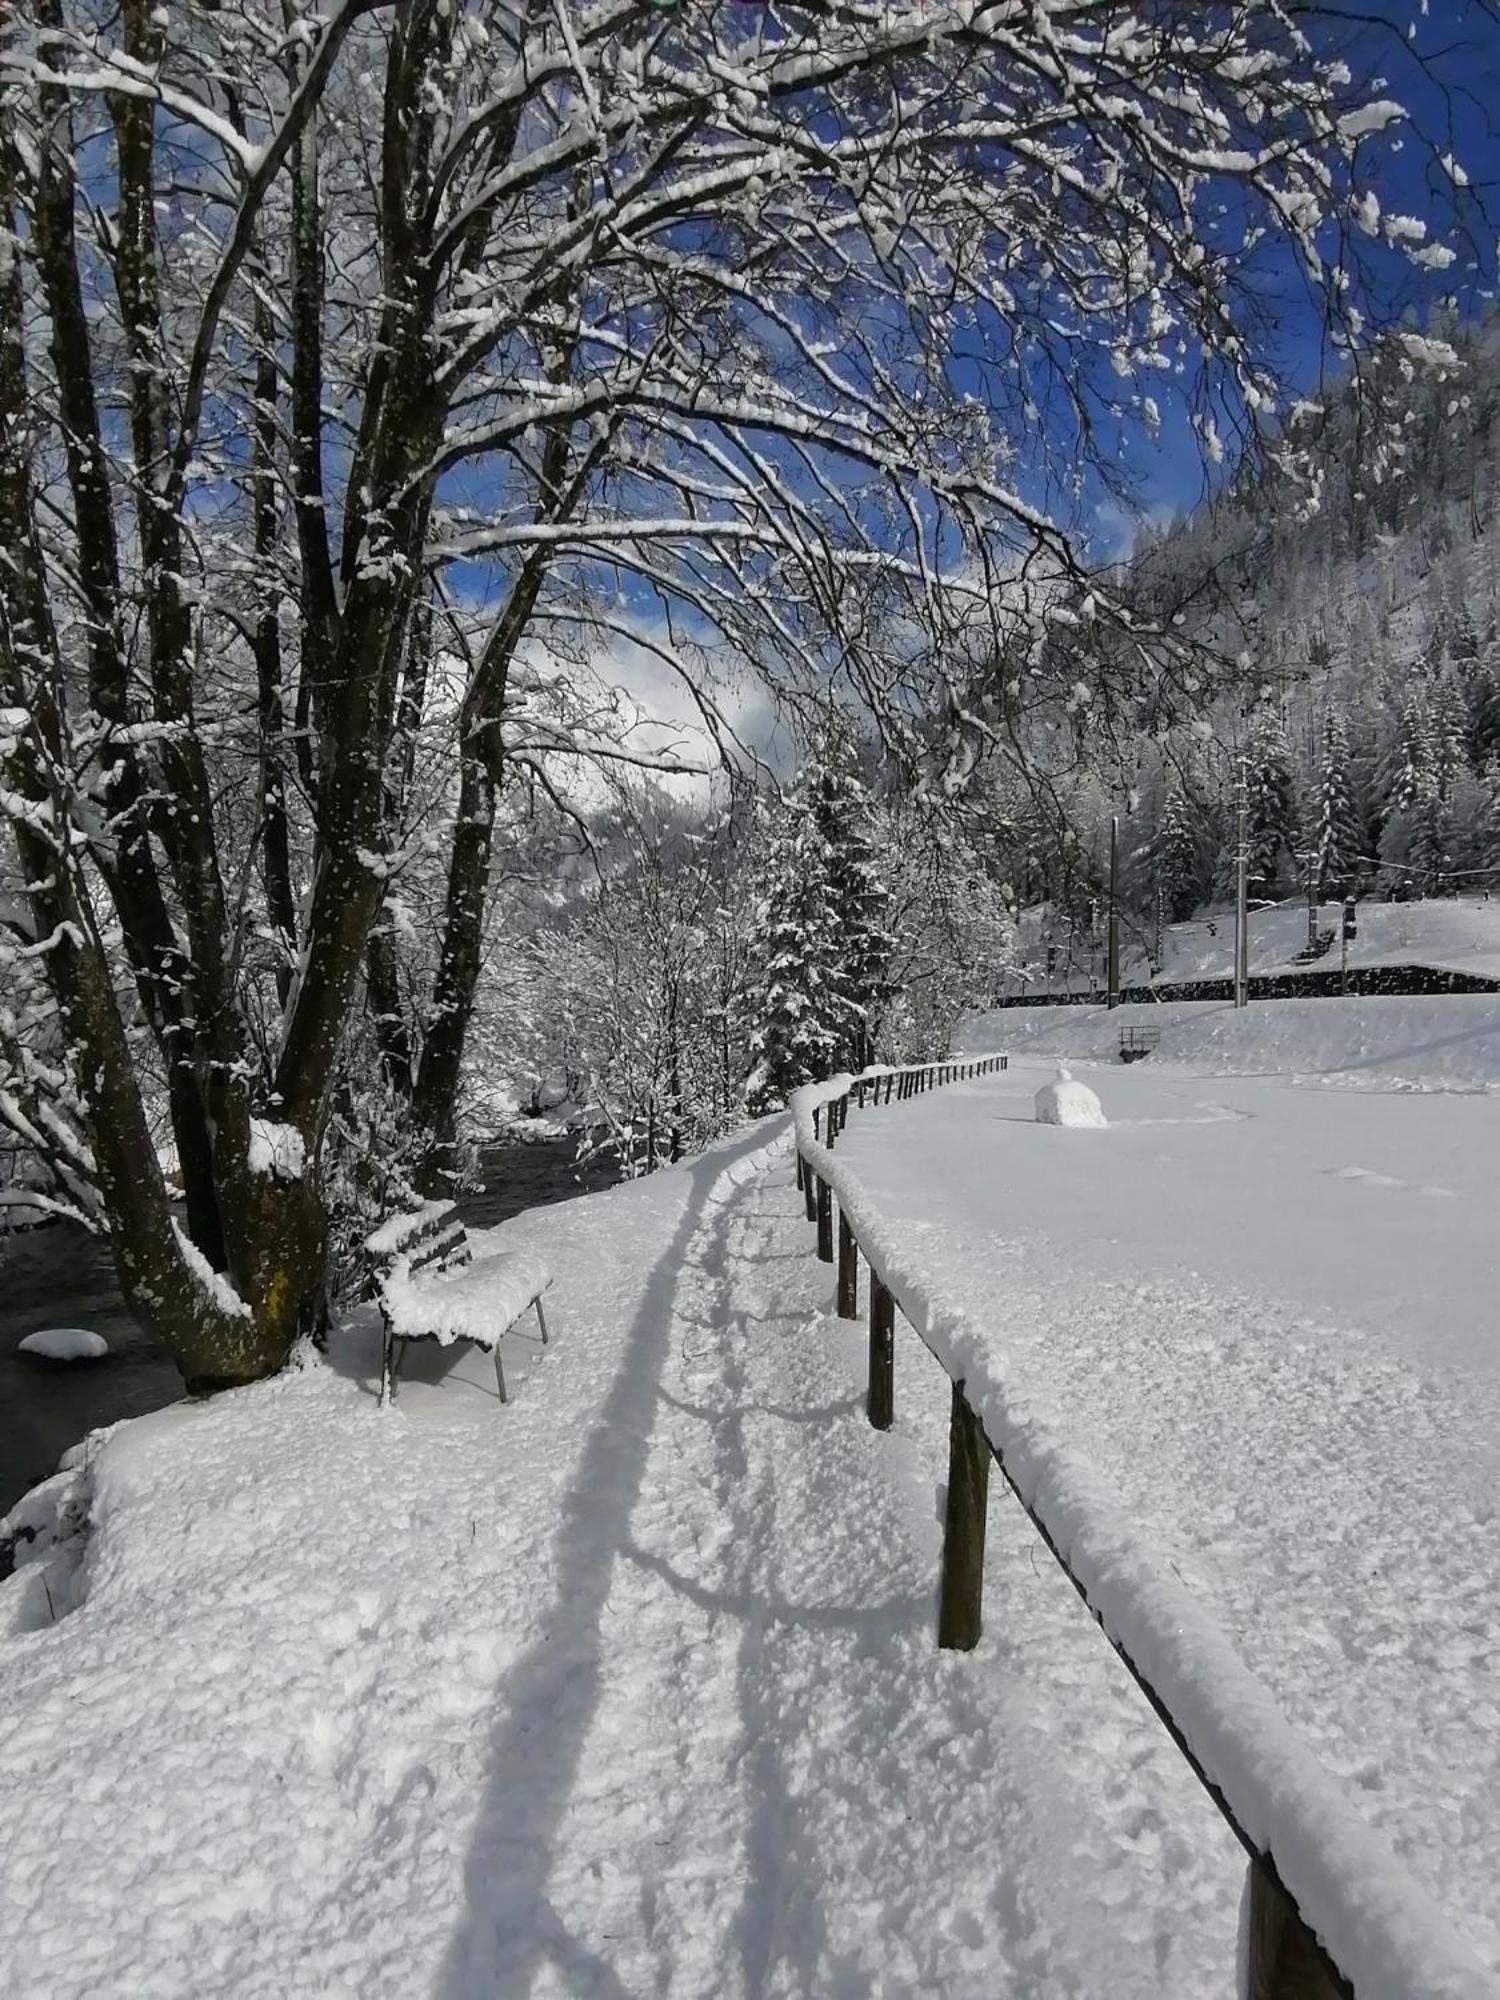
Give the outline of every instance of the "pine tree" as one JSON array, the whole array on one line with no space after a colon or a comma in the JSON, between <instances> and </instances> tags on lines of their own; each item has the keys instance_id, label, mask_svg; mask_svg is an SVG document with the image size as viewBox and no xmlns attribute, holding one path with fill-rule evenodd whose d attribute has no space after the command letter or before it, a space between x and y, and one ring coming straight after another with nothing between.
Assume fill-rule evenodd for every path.
<instances>
[{"instance_id":1,"label":"pine tree","mask_svg":"<svg viewBox=\"0 0 1500 2000\"><path fill-rule=\"evenodd\" d=\"M1347 734L1341 713L1330 707L1326 713L1317 823L1315 837L1320 882L1324 892L1342 899L1354 894L1361 875L1364 832L1352 781Z\"/></svg>"},{"instance_id":2,"label":"pine tree","mask_svg":"<svg viewBox=\"0 0 1500 2000\"><path fill-rule=\"evenodd\" d=\"M797 1085L869 1064L882 1011L890 995L894 944L888 926L889 891L879 862L873 808L849 751L830 729L823 732L786 802L759 914L765 942L762 975L752 996L752 1067L745 1098L752 1113L775 1108Z\"/></svg>"},{"instance_id":3,"label":"pine tree","mask_svg":"<svg viewBox=\"0 0 1500 2000\"><path fill-rule=\"evenodd\" d=\"M1249 741L1247 850L1249 896L1270 901L1279 893L1284 863L1292 848L1297 820L1290 751L1281 716L1268 706L1256 718Z\"/></svg>"},{"instance_id":4,"label":"pine tree","mask_svg":"<svg viewBox=\"0 0 1500 2000\"><path fill-rule=\"evenodd\" d=\"M890 891L878 857L873 811L868 791L856 772L850 752L829 731L820 736L808 786L814 823L822 840L829 891L836 917L831 942L835 960L828 989L834 1006L829 1023L838 1041L836 1068L863 1069L873 1059L876 1033L889 992L894 943L888 927Z\"/></svg>"},{"instance_id":5,"label":"pine tree","mask_svg":"<svg viewBox=\"0 0 1500 2000\"><path fill-rule=\"evenodd\" d=\"M1379 777L1379 787L1387 816L1404 817L1411 812L1423 788L1424 775L1433 771L1436 762L1426 685L1417 680L1405 690L1401 703L1399 725L1382 761Z\"/></svg>"},{"instance_id":6,"label":"pine tree","mask_svg":"<svg viewBox=\"0 0 1500 2000\"><path fill-rule=\"evenodd\" d=\"M746 1107L754 1116L782 1107L793 1089L837 1072L846 1029L844 1000L837 984L839 921L831 886L827 850L802 781L789 796L772 840L765 885L756 913L764 941L760 974L750 996L752 1066L745 1090Z\"/></svg>"},{"instance_id":7,"label":"pine tree","mask_svg":"<svg viewBox=\"0 0 1500 2000\"><path fill-rule=\"evenodd\" d=\"M1500 751L1500 680L1491 668L1485 667L1469 685L1469 745L1472 762L1476 771L1483 773L1492 756Z\"/></svg>"},{"instance_id":8,"label":"pine tree","mask_svg":"<svg viewBox=\"0 0 1500 2000\"><path fill-rule=\"evenodd\" d=\"M1428 897L1452 892L1452 883L1446 878L1452 866L1452 832L1447 798L1440 787L1436 770L1431 769L1420 774L1417 793L1410 810L1412 886L1419 895Z\"/></svg>"},{"instance_id":9,"label":"pine tree","mask_svg":"<svg viewBox=\"0 0 1500 2000\"><path fill-rule=\"evenodd\" d=\"M1471 769L1468 741L1468 716L1462 690L1452 673L1444 672L1433 681L1428 703L1428 740L1434 773L1441 798L1450 798L1455 781Z\"/></svg>"},{"instance_id":10,"label":"pine tree","mask_svg":"<svg viewBox=\"0 0 1500 2000\"><path fill-rule=\"evenodd\" d=\"M1174 784L1168 793L1151 854L1151 872L1154 890L1160 897L1168 922L1179 923L1190 919L1200 899L1203 872L1199 842L1186 797L1180 787Z\"/></svg>"}]
</instances>

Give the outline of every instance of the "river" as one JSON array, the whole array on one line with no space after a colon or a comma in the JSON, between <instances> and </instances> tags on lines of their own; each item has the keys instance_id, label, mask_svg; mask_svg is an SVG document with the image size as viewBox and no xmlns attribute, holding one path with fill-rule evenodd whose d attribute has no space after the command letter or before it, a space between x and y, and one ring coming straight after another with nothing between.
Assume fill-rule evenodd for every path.
<instances>
[{"instance_id":1,"label":"river","mask_svg":"<svg viewBox=\"0 0 1500 2000\"><path fill-rule=\"evenodd\" d=\"M181 1397L181 1381L174 1364L142 1333L120 1298L108 1252L82 1231L62 1223L0 1239L0 1516L30 1487L54 1471L62 1454L92 1429L164 1406ZM524 1210L613 1184L617 1173L602 1156L580 1168L571 1138L495 1144L481 1155L483 1185L461 1196L459 1205L467 1225L489 1227ZM62 1325L95 1330L109 1341L110 1354L95 1363L54 1364L19 1352L18 1343L30 1331Z\"/></svg>"}]
</instances>

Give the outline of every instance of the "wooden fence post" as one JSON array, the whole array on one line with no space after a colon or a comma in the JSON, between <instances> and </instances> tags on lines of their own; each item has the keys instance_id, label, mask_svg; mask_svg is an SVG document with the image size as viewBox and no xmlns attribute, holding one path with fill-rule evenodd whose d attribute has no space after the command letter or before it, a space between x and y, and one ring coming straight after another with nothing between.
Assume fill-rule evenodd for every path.
<instances>
[{"instance_id":1,"label":"wooden fence post","mask_svg":"<svg viewBox=\"0 0 1500 2000\"><path fill-rule=\"evenodd\" d=\"M799 1149L795 1155L796 1167L796 1187L799 1192L803 1190L804 1163Z\"/></svg>"},{"instance_id":2,"label":"wooden fence post","mask_svg":"<svg viewBox=\"0 0 1500 2000\"><path fill-rule=\"evenodd\" d=\"M828 1264L833 1262L831 1191L827 1181L820 1179L817 1185L817 1257Z\"/></svg>"},{"instance_id":3,"label":"wooden fence post","mask_svg":"<svg viewBox=\"0 0 1500 2000\"><path fill-rule=\"evenodd\" d=\"M852 1229L841 1209L839 1218L836 1296L836 1313L840 1318L853 1319L857 1318L857 1271L858 1265L857 1246Z\"/></svg>"},{"instance_id":4,"label":"wooden fence post","mask_svg":"<svg viewBox=\"0 0 1500 2000\"><path fill-rule=\"evenodd\" d=\"M983 1571L990 1452L983 1430L966 1399L962 1380L953 1384L950 1429L950 1448L940 1592L938 1643L942 1649L972 1650L981 1636Z\"/></svg>"},{"instance_id":5,"label":"wooden fence post","mask_svg":"<svg viewBox=\"0 0 1500 2000\"><path fill-rule=\"evenodd\" d=\"M816 1200L817 1178L810 1166L804 1162L803 1187L805 1201L806 1219L811 1222L816 1220Z\"/></svg>"},{"instance_id":6,"label":"wooden fence post","mask_svg":"<svg viewBox=\"0 0 1500 2000\"><path fill-rule=\"evenodd\" d=\"M1248 1927L1247 1931L1248 1965L1246 1991L1249 2000L1353 2000L1353 1992L1310 1931L1281 1882L1269 1857L1259 1857L1250 1863Z\"/></svg>"},{"instance_id":7,"label":"wooden fence post","mask_svg":"<svg viewBox=\"0 0 1500 2000\"><path fill-rule=\"evenodd\" d=\"M867 1415L871 1426L879 1430L890 1430L894 1419L894 1298L875 1273L872 1266L869 1285L869 1374L867 1398Z\"/></svg>"}]
</instances>

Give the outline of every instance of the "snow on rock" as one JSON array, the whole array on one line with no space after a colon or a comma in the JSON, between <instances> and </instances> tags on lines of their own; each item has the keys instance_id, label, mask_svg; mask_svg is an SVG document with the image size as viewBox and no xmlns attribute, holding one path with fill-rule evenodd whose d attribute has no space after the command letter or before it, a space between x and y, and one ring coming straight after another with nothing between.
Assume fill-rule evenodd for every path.
<instances>
[{"instance_id":1,"label":"snow on rock","mask_svg":"<svg viewBox=\"0 0 1500 2000\"><path fill-rule=\"evenodd\" d=\"M35 1331L23 1337L18 1344L20 1351L58 1362L101 1359L109 1352L108 1343L104 1337L93 1331L79 1328L49 1328Z\"/></svg>"},{"instance_id":2,"label":"snow on rock","mask_svg":"<svg viewBox=\"0 0 1500 2000\"><path fill-rule=\"evenodd\" d=\"M305 1143L301 1132L292 1125L261 1118L251 1118L250 1123L249 1168L251 1173L290 1181L301 1180L305 1165Z\"/></svg>"},{"instance_id":3,"label":"snow on rock","mask_svg":"<svg viewBox=\"0 0 1500 2000\"><path fill-rule=\"evenodd\" d=\"M1098 1096L1090 1087L1074 1077L1066 1067L1059 1066L1056 1078L1043 1086L1034 1094L1035 1122L1048 1125L1077 1128L1104 1128L1108 1123Z\"/></svg>"}]
</instances>

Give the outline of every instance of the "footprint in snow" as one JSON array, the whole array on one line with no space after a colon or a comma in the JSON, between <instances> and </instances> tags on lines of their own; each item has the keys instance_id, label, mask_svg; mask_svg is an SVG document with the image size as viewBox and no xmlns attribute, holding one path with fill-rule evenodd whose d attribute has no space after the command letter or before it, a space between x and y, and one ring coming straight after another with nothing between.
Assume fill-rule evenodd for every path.
<instances>
[{"instance_id":1,"label":"footprint in snow","mask_svg":"<svg viewBox=\"0 0 1500 2000\"><path fill-rule=\"evenodd\" d=\"M1457 1191L1442 1186L1413 1184L1393 1176L1356 1166L1347 1166L1342 1168L1326 1170L1330 1177L1362 1184L1368 1187L1403 1189L1431 1198L1457 1198Z\"/></svg>"}]
</instances>

